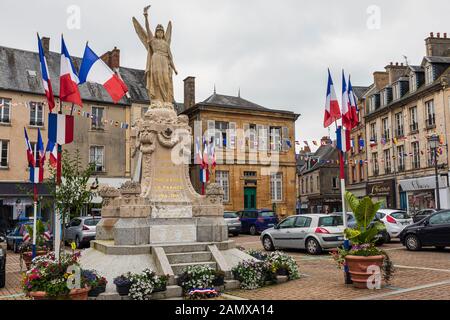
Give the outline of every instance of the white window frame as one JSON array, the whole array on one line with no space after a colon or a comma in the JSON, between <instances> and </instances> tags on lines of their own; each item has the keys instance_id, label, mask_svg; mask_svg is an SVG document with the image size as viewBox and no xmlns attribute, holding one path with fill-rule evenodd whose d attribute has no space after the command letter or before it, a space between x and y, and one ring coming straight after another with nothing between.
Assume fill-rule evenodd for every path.
<instances>
[{"instance_id":1,"label":"white window frame","mask_svg":"<svg viewBox=\"0 0 450 320\"><path fill-rule=\"evenodd\" d=\"M271 151L281 152L282 148L281 140L282 136L282 128L277 126L271 126L270 129L270 145Z\"/></svg>"},{"instance_id":2,"label":"white window frame","mask_svg":"<svg viewBox=\"0 0 450 320\"><path fill-rule=\"evenodd\" d=\"M383 135L386 140L386 142L389 142L390 138L389 122L389 118L387 117L382 119L382 123Z\"/></svg>"},{"instance_id":3,"label":"white window frame","mask_svg":"<svg viewBox=\"0 0 450 320\"><path fill-rule=\"evenodd\" d=\"M35 127L43 127L44 125L44 107L42 103L36 102L29 102L29 104L30 114L29 112L30 118L29 125ZM39 120L39 114L41 118ZM33 124L32 120L33 121L35 122ZM33 109L34 107L34 111L33 113ZM38 121L41 120L40 122Z\"/></svg>"},{"instance_id":4,"label":"white window frame","mask_svg":"<svg viewBox=\"0 0 450 320\"><path fill-rule=\"evenodd\" d=\"M419 169L420 167L420 147L419 142L412 142L411 147L413 155L412 162L412 169Z\"/></svg>"},{"instance_id":5,"label":"white window frame","mask_svg":"<svg viewBox=\"0 0 450 320\"><path fill-rule=\"evenodd\" d=\"M431 64L428 64L425 68L425 80L427 85L431 84L434 80L434 76L433 67Z\"/></svg>"},{"instance_id":6,"label":"white window frame","mask_svg":"<svg viewBox=\"0 0 450 320\"><path fill-rule=\"evenodd\" d=\"M411 132L419 131L417 130L419 129L418 127L417 106L416 106L409 108L410 114L410 128Z\"/></svg>"},{"instance_id":7,"label":"white window frame","mask_svg":"<svg viewBox=\"0 0 450 320\"><path fill-rule=\"evenodd\" d=\"M403 112L397 112L399 113L395 113L395 135L396 137L400 137L404 136L404 127Z\"/></svg>"},{"instance_id":8,"label":"white window frame","mask_svg":"<svg viewBox=\"0 0 450 320\"><path fill-rule=\"evenodd\" d=\"M95 166L94 171L97 172L106 172L105 159L105 146L97 145L91 145L89 148L89 163L94 164ZM101 162L102 170L98 170L98 164L96 158L97 160L98 155L97 153L99 149L102 149L102 157ZM92 160L93 156L95 160L93 162ZM94 156L92 153L93 149L94 151Z\"/></svg>"},{"instance_id":9,"label":"white window frame","mask_svg":"<svg viewBox=\"0 0 450 320\"><path fill-rule=\"evenodd\" d=\"M0 168L8 168L9 166L9 152L10 154L9 145L9 140L0 140ZM2 164L3 156L3 148L5 144L6 146L6 165L4 165Z\"/></svg>"},{"instance_id":10,"label":"white window frame","mask_svg":"<svg viewBox=\"0 0 450 320\"><path fill-rule=\"evenodd\" d=\"M426 118L426 126L428 127L435 126L436 124L435 113L434 100L432 99L425 102Z\"/></svg>"},{"instance_id":11,"label":"white window frame","mask_svg":"<svg viewBox=\"0 0 450 320\"><path fill-rule=\"evenodd\" d=\"M403 145L397 147L398 166L398 171L403 172L401 171L405 171L405 150Z\"/></svg>"},{"instance_id":12,"label":"white window frame","mask_svg":"<svg viewBox=\"0 0 450 320\"><path fill-rule=\"evenodd\" d=\"M5 124L10 124L11 122L11 99L4 98L0 98L0 123ZM7 115L7 121L5 121L5 115ZM6 108L7 112L6 114L5 110Z\"/></svg>"},{"instance_id":13,"label":"white window frame","mask_svg":"<svg viewBox=\"0 0 450 320\"><path fill-rule=\"evenodd\" d=\"M370 132L371 136L370 138L376 142L378 142L377 140L377 136L376 123L371 123L370 126Z\"/></svg>"},{"instance_id":14,"label":"white window frame","mask_svg":"<svg viewBox=\"0 0 450 320\"><path fill-rule=\"evenodd\" d=\"M226 203L230 201L230 190L229 175L229 171L216 171L216 183L220 184L223 189L224 193L223 201Z\"/></svg>"},{"instance_id":15,"label":"white window frame","mask_svg":"<svg viewBox=\"0 0 450 320\"><path fill-rule=\"evenodd\" d=\"M272 174L271 173L270 184L272 202L282 202L283 200L283 174L280 172ZM311 176L311 192L313 192L313 181Z\"/></svg>"},{"instance_id":16,"label":"white window frame","mask_svg":"<svg viewBox=\"0 0 450 320\"><path fill-rule=\"evenodd\" d=\"M91 122L91 129L94 130L104 130L104 125L103 120L105 116L105 108L101 106L92 106L91 109L91 117L92 115ZM101 110L101 118L98 117L99 110Z\"/></svg>"},{"instance_id":17,"label":"white window frame","mask_svg":"<svg viewBox=\"0 0 450 320\"><path fill-rule=\"evenodd\" d=\"M412 73L411 74L409 78L410 78L410 82L409 84L410 88L410 92L415 92L417 89L417 78L415 73L414 72Z\"/></svg>"}]
</instances>

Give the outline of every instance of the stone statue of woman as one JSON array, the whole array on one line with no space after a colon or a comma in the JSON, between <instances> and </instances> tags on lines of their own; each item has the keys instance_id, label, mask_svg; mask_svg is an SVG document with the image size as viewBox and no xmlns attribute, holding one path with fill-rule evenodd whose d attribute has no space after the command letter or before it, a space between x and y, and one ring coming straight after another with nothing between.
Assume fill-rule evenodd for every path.
<instances>
[{"instance_id":1,"label":"stone statue of woman","mask_svg":"<svg viewBox=\"0 0 450 320\"><path fill-rule=\"evenodd\" d=\"M172 73L178 74L174 64L170 47L172 30L172 24L170 20L165 33L163 26L159 24L156 28L154 36L149 26L148 11L150 6L144 7L145 26L145 30L133 16L133 23L136 31L140 39L148 51L146 71L146 85L151 103L159 102L165 104L172 104L174 100Z\"/></svg>"}]
</instances>

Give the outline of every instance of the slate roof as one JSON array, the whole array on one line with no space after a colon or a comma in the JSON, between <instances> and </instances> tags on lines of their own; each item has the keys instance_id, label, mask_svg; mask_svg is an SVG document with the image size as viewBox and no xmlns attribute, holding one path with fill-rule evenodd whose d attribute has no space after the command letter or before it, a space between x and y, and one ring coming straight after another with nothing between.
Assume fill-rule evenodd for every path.
<instances>
[{"instance_id":1,"label":"slate roof","mask_svg":"<svg viewBox=\"0 0 450 320\"><path fill-rule=\"evenodd\" d=\"M316 170L323 167L330 167L330 164L325 163L327 162L323 162L321 161L333 160L337 160L337 154L338 156L337 149L332 145L321 145L314 154L309 157L316 158L319 160L311 167L309 168L308 169L306 163L300 170L300 174L305 174ZM334 168L337 165L333 165Z\"/></svg>"},{"instance_id":2,"label":"slate roof","mask_svg":"<svg viewBox=\"0 0 450 320\"><path fill-rule=\"evenodd\" d=\"M370 87L364 86L353 86L353 91L357 98L360 99L365 96L363 95L368 91Z\"/></svg>"},{"instance_id":3,"label":"slate roof","mask_svg":"<svg viewBox=\"0 0 450 320\"><path fill-rule=\"evenodd\" d=\"M0 46L0 89L11 91L18 91L26 93L39 94L43 95L44 91L42 83L38 53L17 49ZM128 86L131 99L124 97L118 104L130 105L132 102L150 103L145 85L145 72L142 70L120 67L119 72L124 81ZM113 103L112 99L103 87L99 84L85 83L79 87L82 99L86 101L108 103ZM53 89L55 96L59 97L59 85L60 53L49 52L46 56ZM77 57L72 57L76 67L81 64L81 58ZM30 75L29 70L36 75Z\"/></svg>"},{"instance_id":4,"label":"slate roof","mask_svg":"<svg viewBox=\"0 0 450 320\"><path fill-rule=\"evenodd\" d=\"M450 57L440 56L426 56L425 58L424 56L424 61L427 61L431 63L437 63L450 64Z\"/></svg>"},{"instance_id":5,"label":"slate roof","mask_svg":"<svg viewBox=\"0 0 450 320\"><path fill-rule=\"evenodd\" d=\"M220 107L232 109L236 109L254 111L258 111L274 113L281 113L290 115L295 116L297 119L299 115L291 111L273 109L267 108L252 102L244 99L240 97L224 95L215 93L202 102L197 103L194 107L187 109L192 110L200 106L213 107Z\"/></svg>"},{"instance_id":6,"label":"slate roof","mask_svg":"<svg viewBox=\"0 0 450 320\"><path fill-rule=\"evenodd\" d=\"M414 72L424 72L424 68L421 66L416 66L410 65L409 68Z\"/></svg>"}]
</instances>

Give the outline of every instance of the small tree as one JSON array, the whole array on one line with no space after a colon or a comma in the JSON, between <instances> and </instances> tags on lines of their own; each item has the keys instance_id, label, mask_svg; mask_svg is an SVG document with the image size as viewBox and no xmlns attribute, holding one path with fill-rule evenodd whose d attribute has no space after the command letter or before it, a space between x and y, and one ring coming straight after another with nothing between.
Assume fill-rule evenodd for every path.
<instances>
[{"instance_id":1,"label":"small tree","mask_svg":"<svg viewBox=\"0 0 450 320\"><path fill-rule=\"evenodd\" d=\"M57 170L49 165L51 176L46 182L54 200L62 221L65 223L72 218L80 215L86 204L89 204L95 195L95 191L90 187L88 187L88 181L94 171L95 166L91 163L86 167L83 166L79 150L78 149L72 154L65 150L62 155L62 175L61 184L57 187ZM63 227L62 232L62 236L64 240L65 231Z\"/></svg>"}]
</instances>

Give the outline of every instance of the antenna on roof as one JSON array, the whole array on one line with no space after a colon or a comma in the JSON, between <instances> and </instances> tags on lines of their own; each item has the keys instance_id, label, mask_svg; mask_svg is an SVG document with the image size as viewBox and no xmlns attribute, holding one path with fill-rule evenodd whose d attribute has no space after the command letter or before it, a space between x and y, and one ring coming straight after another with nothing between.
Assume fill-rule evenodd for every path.
<instances>
[{"instance_id":1,"label":"antenna on roof","mask_svg":"<svg viewBox=\"0 0 450 320\"><path fill-rule=\"evenodd\" d=\"M238 96L240 99L241 95L241 89L239 86L238 92Z\"/></svg>"},{"instance_id":2,"label":"antenna on roof","mask_svg":"<svg viewBox=\"0 0 450 320\"><path fill-rule=\"evenodd\" d=\"M216 94L216 84L214 82L214 94Z\"/></svg>"},{"instance_id":3,"label":"antenna on roof","mask_svg":"<svg viewBox=\"0 0 450 320\"><path fill-rule=\"evenodd\" d=\"M406 67L407 66L409 66L408 57L405 55L403 55L403 57L405 60Z\"/></svg>"}]
</instances>

